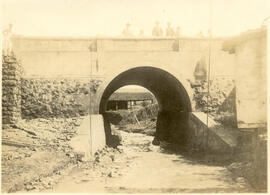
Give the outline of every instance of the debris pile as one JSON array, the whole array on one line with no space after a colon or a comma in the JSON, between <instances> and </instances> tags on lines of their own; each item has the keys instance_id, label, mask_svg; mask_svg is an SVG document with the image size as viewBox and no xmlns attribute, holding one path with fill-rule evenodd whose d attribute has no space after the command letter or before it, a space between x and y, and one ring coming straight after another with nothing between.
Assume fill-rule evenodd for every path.
<instances>
[{"instance_id":1,"label":"debris pile","mask_svg":"<svg viewBox=\"0 0 270 195\"><path fill-rule=\"evenodd\" d=\"M149 119L155 120L157 116L158 112L158 104L151 104L144 107L138 109L128 110L109 111L106 112L106 117L107 115L108 119L112 124L117 125L133 124L140 123L140 121L143 121Z\"/></svg>"},{"instance_id":2,"label":"debris pile","mask_svg":"<svg viewBox=\"0 0 270 195\"><path fill-rule=\"evenodd\" d=\"M46 191L54 188L57 183L61 182L65 178L70 175L74 178L72 174L75 174L75 183L85 182L93 180L95 182L99 180L105 179L109 177L117 177L121 175L120 169L123 167L125 162L126 162L125 157L118 149L114 149L107 146L101 150L97 151L93 156L91 161L83 161L77 160L73 166L68 166L60 170L56 170L48 177L39 178L33 181L24 184L26 190L32 192L39 192L41 191L46 192Z\"/></svg>"},{"instance_id":3,"label":"debris pile","mask_svg":"<svg viewBox=\"0 0 270 195\"><path fill-rule=\"evenodd\" d=\"M121 166L119 166L119 162L125 163L123 162L125 161L120 159L124 158L123 154L121 150L117 148L113 148L106 146L104 149L97 151L94 155L93 169L95 169L95 174L97 174L102 177L116 177L121 175L121 173L119 171L123 165ZM111 167L109 170L108 167Z\"/></svg>"},{"instance_id":4,"label":"debris pile","mask_svg":"<svg viewBox=\"0 0 270 195\"><path fill-rule=\"evenodd\" d=\"M131 116L132 114L136 115L136 118L140 121L147 119L152 119L157 117L158 111L159 107L158 109L158 104L152 104L148 105L140 109L132 111Z\"/></svg>"},{"instance_id":5,"label":"debris pile","mask_svg":"<svg viewBox=\"0 0 270 195\"><path fill-rule=\"evenodd\" d=\"M119 130L124 131L130 133L136 133L145 134L150 136L154 136L156 131L156 119L147 119L143 121L140 121L140 123L119 125L119 127L118 125Z\"/></svg>"},{"instance_id":6,"label":"debris pile","mask_svg":"<svg viewBox=\"0 0 270 195\"><path fill-rule=\"evenodd\" d=\"M33 184L41 179L43 184L39 188L41 189L50 186L49 182L45 185L45 178L51 175L71 163L75 163L77 159L68 143L76 133L76 129L80 124L83 118L76 117L78 118L58 119L53 118L49 119L44 119L22 120L18 121L15 125L10 125L9 128L3 129L2 134L2 192L13 192L32 189Z\"/></svg>"},{"instance_id":7,"label":"debris pile","mask_svg":"<svg viewBox=\"0 0 270 195\"><path fill-rule=\"evenodd\" d=\"M153 150L153 144L152 146L153 137L140 133L130 133L123 131L121 131L121 134L123 138L121 143L122 143L123 146L118 146L118 148L123 150L125 154L131 157L139 154L136 152L148 152Z\"/></svg>"}]
</instances>

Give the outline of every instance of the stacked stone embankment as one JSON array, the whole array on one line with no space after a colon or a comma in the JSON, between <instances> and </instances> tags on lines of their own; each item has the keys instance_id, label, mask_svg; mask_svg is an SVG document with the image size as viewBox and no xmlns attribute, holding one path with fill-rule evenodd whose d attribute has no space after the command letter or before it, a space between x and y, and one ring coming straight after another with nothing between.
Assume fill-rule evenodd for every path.
<instances>
[{"instance_id":1,"label":"stacked stone embankment","mask_svg":"<svg viewBox=\"0 0 270 195\"><path fill-rule=\"evenodd\" d=\"M16 59L14 55L6 55L2 56L2 124L15 124L21 117L21 78L23 71L22 67L18 60Z\"/></svg>"},{"instance_id":2,"label":"stacked stone embankment","mask_svg":"<svg viewBox=\"0 0 270 195\"><path fill-rule=\"evenodd\" d=\"M200 85L194 86L194 99L196 103L195 110L196 111L208 113L206 112L208 111L215 121L219 122L226 126L236 127L236 118L235 89L235 84L234 79L230 78L220 77L212 80L209 84L209 98L208 95L208 84L205 82Z\"/></svg>"},{"instance_id":3,"label":"stacked stone embankment","mask_svg":"<svg viewBox=\"0 0 270 195\"><path fill-rule=\"evenodd\" d=\"M22 81L22 118L38 118L61 117L70 117L83 116L89 114L90 102L90 93L92 97L96 92L97 88L101 82L100 80L90 80L90 78L27 78L23 78ZM93 101L91 101L91 105L94 105Z\"/></svg>"}]
</instances>

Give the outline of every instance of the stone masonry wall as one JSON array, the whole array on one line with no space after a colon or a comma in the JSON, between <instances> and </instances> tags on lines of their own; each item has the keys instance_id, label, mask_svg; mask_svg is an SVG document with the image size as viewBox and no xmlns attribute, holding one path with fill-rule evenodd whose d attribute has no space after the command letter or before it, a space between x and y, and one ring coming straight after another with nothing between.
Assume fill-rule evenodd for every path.
<instances>
[{"instance_id":1,"label":"stone masonry wall","mask_svg":"<svg viewBox=\"0 0 270 195\"><path fill-rule=\"evenodd\" d=\"M89 113L90 103L90 87L91 85L91 97L96 92L98 85L102 82L99 80L92 80L90 85L90 79L88 78L23 78L22 81L22 105L21 109L23 118L38 118L61 117L70 117L87 115ZM91 106L93 103L91 100Z\"/></svg>"},{"instance_id":2,"label":"stone masonry wall","mask_svg":"<svg viewBox=\"0 0 270 195\"><path fill-rule=\"evenodd\" d=\"M210 81L209 92L208 110L210 115L212 116L215 121L219 122L225 126L236 127L236 108L235 97L236 93L235 88L235 83L234 79L230 78L221 77L217 77ZM194 91L194 100L196 105L195 107L195 111L203 112L207 113L207 106L208 86L206 82L199 85L193 87Z\"/></svg>"},{"instance_id":3,"label":"stone masonry wall","mask_svg":"<svg viewBox=\"0 0 270 195\"><path fill-rule=\"evenodd\" d=\"M21 118L21 92L20 88L21 84L21 78L23 71L21 66L13 54L9 55L3 55L2 58L2 124L12 124L16 123L17 120Z\"/></svg>"}]
</instances>

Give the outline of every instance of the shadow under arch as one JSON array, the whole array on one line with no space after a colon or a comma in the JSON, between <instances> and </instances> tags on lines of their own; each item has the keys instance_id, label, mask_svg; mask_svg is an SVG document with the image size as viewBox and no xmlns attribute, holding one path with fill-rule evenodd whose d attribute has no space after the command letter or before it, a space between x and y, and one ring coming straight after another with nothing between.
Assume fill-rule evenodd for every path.
<instances>
[{"instance_id":1,"label":"shadow under arch","mask_svg":"<svg viewBox=\"0 0 270 195\"><path fill-rule=\"evenodd\" d=\"M192 111L190 98L186 90L180 81L174 76L170 73L166 71L159 68L153 67L144 66L142 67L137 67L129 69L121 73L111 80L102 93L99 105L99 114L105 114L108 100L112 93L113 93L118 89L124 86L129 85L138 85L144 87L154 94L158 102L159 106L159 110L157 118L156 133L155 139L160 140L164 140L170 142L175 142L179 143L184 144L186 140L188 123L189 112ZM109 128L108 122L104 116L105 119L105 131L111 131L106 129Z\"/></svg>"}]
</instances>

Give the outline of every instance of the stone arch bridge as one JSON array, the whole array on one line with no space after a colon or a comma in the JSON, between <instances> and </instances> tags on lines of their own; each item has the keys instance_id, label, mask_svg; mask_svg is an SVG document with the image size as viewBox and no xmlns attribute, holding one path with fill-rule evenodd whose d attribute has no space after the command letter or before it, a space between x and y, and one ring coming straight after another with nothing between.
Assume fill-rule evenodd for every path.
<instances>
[{"instance_id":1,"label":"stone arch bridge","mask_svg":"<svg viewBox=\"0 0 270 195\"><path fill-rule=\"evenodd\" d=\"M176 39L172 38L96 38L50 37L35 37L13 36L13 49L15 53L21 61L24 67L26 75L61 75L94 77L103 80L94 98L94 104L91 108L92 114L90 118L92 126L83 132L91 137L85 141L90 143L92 152L104 146L105 142L105 125L102 115L104 113L108 99L113 92L119 88L126 85L139 85L148 89L156 96L160 108L157 125L157 136L163 137L167 137L176 141L184 142L188 136L185 130L190 124L190 114L193 110L193 95L188 81L194 79L193 73L196 65L202 58L208 59L210 43L207 38L191 38L185 37ZM210 78L217 77L235 77L235 71L237 64L235 55L223 50L223 43L229 39L221 38L211 39L211 71ZM208 60L204 63L208 66Z\"/></svg>"}]
</instances>

